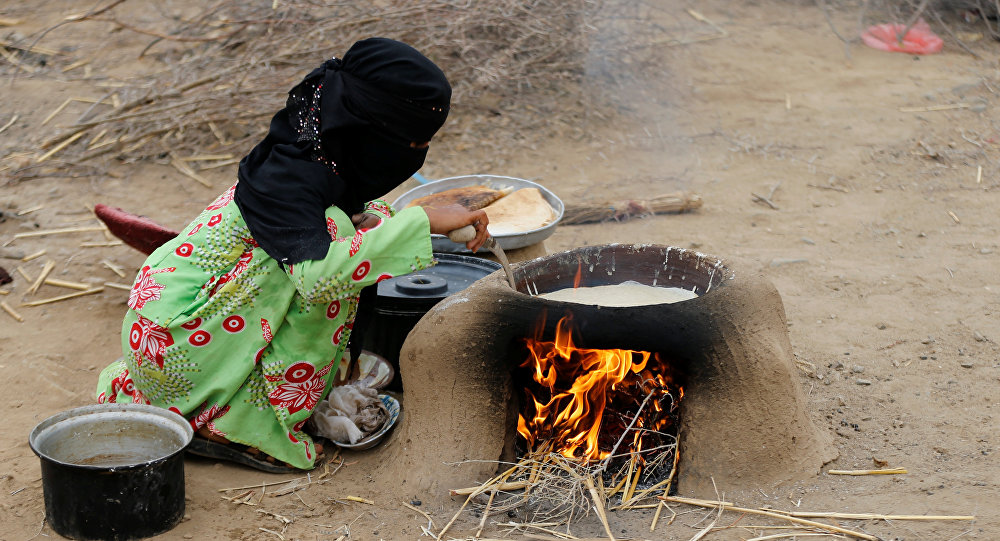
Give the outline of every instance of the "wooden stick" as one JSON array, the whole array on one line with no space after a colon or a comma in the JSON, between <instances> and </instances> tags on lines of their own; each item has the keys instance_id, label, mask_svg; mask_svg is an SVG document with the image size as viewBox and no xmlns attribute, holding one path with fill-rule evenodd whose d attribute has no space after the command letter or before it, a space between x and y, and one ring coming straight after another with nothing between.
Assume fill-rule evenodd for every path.
<instances>
[{"instance_id":1,"label":"wooden stick","mask_svg":"<svg viewBox=\"0 0 1000 541\"><path fill-rule=\"evenodd\" d=\"M507 482L496 485L495 489L499 491L507 491L523 489L530 485L528 481L516 481L514 482ZM477 494L482 493L481 486L477 487L472 487L450 490L450 494L454 496L463 495L467 495L475 493Z\"/></svg>"},{"instance_id":2,"label":"wooden stick","mask_svg":"<svg viewBox=\"0 0 1000 541\"><path fill-rule=\"evenodd\" d=\"M479 538L484 528L490 512L492 504L496 495L498 491L495 487L491 492L489 499L485 508L480 522L477 530L473 538Z\"/></svg>"},{"instance_id":3,"label":"wooden stick","mask_svg":"<svg viewBox=\"0 0 1000 541\"><path fill-rule=\"evenodd\" d=\"M947 211L948 214L953 220L956 224L960 224L961 223L959 218L958 217L954 212L949 210L950 211Z\"/></svg>"},{"instance_id":4,"label":"wooden stick","mask_svg":"<svg viewBox=\"0 0 1000 541\"><path fill-rule=\"evenodd\" d=\"M44 284L59 287L84 291L92 288L92 285L78 282L67 281L51 278L46 278L43 282Z\"/></svg>"},{"instance_id":5,"label":"wooden stick","mask_svg":"<svg viewBox=\"0 0 1000 541\"><path fill-rule=\"evenodd\" d=\"M343 499L350 501L367 504L368 505L375 505L374 501L355 496L347 496Z\"/></svg>"},{"instance_id":6,"label":"wooden stick","mask_svg":"<svg viewBox=\"0 0 1000 541\"><path fill-rule=\"evenodd\" d=\"M36 163L40 163L46 160L56 153L77 140L83 136L86 132L80 131L66 139L61 143L57 145L36 160Z\"/></svg>"},{"instance_id":7,"label":"wooden stick","mask_svg":"<svg viewBox=\"0 0 1000 541\"><path fill-rule=\"evenodd\" d=\"M111 247L124 245L122 241L107 241L105 242L85 242L78 245L81 247Z\"/></svg>"},{"instance_id":8,"label":"wooden stick","mask_svg":"<svg viewBox=\"0 0 1000 541\"><path fill-rule=\"evenodd\" d=\"M106 259L101 261L101 264L116 274L121 278L125 278L127 276L124 272L119 266L114 264L108 260Z\"/></svg>"},{"instance_id":9,"label":"wooden stick","mask_svg":"<svg viewBox=\"0 0 1000 541\"><path fill-rule=\"evenodd\" d=\"M427 513L420 509L406 502L402 502L404 506L423 515L429 522L431 528L435 527L434 526L433 520L431 516Z\"/></svg>"},{"instance_id":10,"label":"wooden stick","mask_svg":"<svg viewBox=\"0 0 1000 541\"><path fill-rule=\"evenodd\" d=\"M669 492L673 481L677 473L679 460L679 446L675 446L674 451L674 455L673 466L667 480L667 485L664 490L663 496L669 496ZM656 510L650 527L650 531L654 531L663 507L665 507L665 503L661 501Z\"/></svg>"},{"instance_id":11,"label":"wooden stick","mask_svg":"<svg viewBox=\"0 0 1000 541\"><path fill-rule=\"evenodd\" d=\"M23 216L41 209L44 208L44 205L36 205L36 206L26 209L22 210L17 213L17 216Z\"/></svg>"},{"instance_id":12,"label":"wooden stick","mask_svg":"<svg viewBox=\"0 0 1000 541\"><path fill-rule=\"evenodd\" d=\"M976 179L977 184L981 184L982 178L982 167L980 164L977 169L977 181ZM2 129L0 129L0 132L2 132Z\"/></svg>"},{"instance_id":13,"label":"wooden stick","mask_svg":"<svg viewBox=\"0 0 1000 541\"><path fill-rule=\"evenodd\" d=\"M0 301L0 306L3 310L17 321L22 322L24 321L23 317L19 314L11 307L4 301Z\"/></svg>"},{"instance_id":14,"label":"wooden stick","mask_svg":"<svg viewBox=\"0 0 1000 541\"><path fill-rule=\"evenodd\" d=\"M887 520L885 521L897 520L929 521L976 520L976 516L972 515L889 515L879 514L857 513L819 512L787 512L786 515L803 518L825 518L855 520Z\"/></svg>"},{"instance_id":15,"label":"wooden stick","mask_svg":"<svg viewBox=\"0 0 1000 541\"><path fill-rule=\"evenodd\" d=\"M1 133L14 124L19 117L19 115L15 114L14 114L12 118L2 127L0 127L0 133Z\"/></svg>"},{"instance_id":16,"label":"wooden stick","mask_svg":"<svg viewBox=\"0 0 1000 541\"><path fill-rule=\"evenodd\" d=\"M601 521L610 540L615 541L615 538L612 532L607 518L602 499L598 494L591 477L585 475L584 480L593 500L598 516Z\"/></svg>"},{"instance_id":17,"label":"wooden stick","mask_svg":"<svg viewBox=\"0 0 1000 541\"><path fill-rule=\"evenodd\" d=\"M48 251L44 249L29 255L24 256L21 260L23 262L28 262L39 257L43 255Z\"/></svg>"},{"instance_id":18,"label":"wooden stick","mask_svg":"<svg viewBox=\"0 0 1000 541\"><path fill-rule=\"evenodd\" d=\"M54 268L55 264L52 260L47 260L41 272L36 279L32 285L28 288L28 294L34 294L43 282L48 275Z\"/></svg>"},{"instance_id":19,"label":"wooden stick","mask_svg":"<svg viewBox=\"0 0 1000 541\"><path fill-rule=\"evenodd\" d=\"M16 266L16 271L27 281L33 283L35 279L22 268L24 267L19 266L17 268Z\"/></svg>"},{"instance_id":20,"label":"wooden stick","mask_svg":"<svg viewBox=\"0 0 1000 541\"><path fill-rule=\"evenodd\" d=\"M844 475L854 476L875 475L900 474L906 474L909 472L904 468L887 468L889 469L867 470L828 470L826 474L835 475Z\"/></svg>"},{"instance_id":21,"label":"wooden stick","mask_svg":"<svg viewBox=\"0 0 1000 541\"><path fill-rule=\"evenodd\" d=\"M6 290L0 289L0 295L4 295L5 296L10 294L11 292L11 290Z\"/></svg>"},{"instance_id":22,"label":"wooden stick","mask_svg":"<svg viewBox=\"0 0 1000 541\"><path fill-rule=\"evenodd\" d=\"M46 230L42 230L15 234L13 238L16 239L48 235L83 232L103 231L105 227L91 226L86 226L82 227L76 227Z\"/></svg>"},{"instance_id":23,"label":"wooden stick","mask_svg":"<svg viewBox=\"0 0 1000 541\"><path fill-rule=\"evenodd\" d=\"M196 173L181 160L175 157L170 164L183 174L196 181L206 187L210 188L212 187L211 183Z\"/></svg>"},{"instance_id":24,"label":"wooden stick","mask_svg":"<svg viewBox=\"0 0 1000 541\"><path fill-rule=\"evenodd\" d=\"M901 112L928 112L949 110L969 108L972 104L962 103L956 104L949 104L920 107L903 107L897 108Z\"/></svg>"},{"instance_id":25,"label":"wooden stick","mask_svg":"<svg viewBox=\"0 0 1000 541\"><path fill-rule=\"evenodd\" d=\"M40 125L42 126L46 125L49 121L66 107L70 103L75 99L71 98L67 98L63 103L54 110L42 121Z\"/></svg>"},{"instance_id":26,"label":"wooden stick","mask_svg":"<svg viewBox=\"0 0 1000 541\"><path fill-rule=\"evenodd\" d=\"M877 537L867 534L818 522L801 519L773 512L746 508L737 507L727 503L718 501L712 502L708 501L672 496L658 497L663 500L709 508L716 508L721 506L728 510L750 514L753 514L786 520L792 522L842 534L870 541L878 541Z\"/></svg>"},{"instance_id":27,"label":"wooden stick","mask_svg":"<svg viewBox=\"0 0 1000 541\"><path fill-rule=\"evenodd\" d=\"M748 539L745 541L761 541L794 537L818 537L816 536L828 537L833 534L823 533L813 533L791 532L775 534Z\"/></svg>"},{"instance_id":28,"label":"wooden stick","mask_svg":"<svg viewBox=\"0 0 1000 541\"><path fill-rule=\"evenodd\" d=\"M104 282L104 286L115 289L123 290L127 291L131 291L132 287L126 284L123 284L111 282Z\"/></svg>"},{"instance_id":29,"label":"wooden stick","mask_svg":"<svg viewBox=\"0 0 1000 541\"><path fill-rule=\"evenodd\" d=\"M36 301L22 303L21 306L37 306L61 301L92 294L102 292L105 287L97 287L87 290L78 292Z\"/></svg>"}]
</instances>

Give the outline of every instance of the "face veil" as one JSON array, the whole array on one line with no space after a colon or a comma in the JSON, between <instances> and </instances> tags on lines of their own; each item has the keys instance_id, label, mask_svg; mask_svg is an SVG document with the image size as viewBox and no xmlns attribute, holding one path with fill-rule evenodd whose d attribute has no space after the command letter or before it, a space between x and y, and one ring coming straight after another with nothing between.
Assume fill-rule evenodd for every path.
<instances>
[{"instance_id":1,"label":"face veil","mask_svg":"<svg viewBox=\"0 0 1000 541\"><path fill-rule=\"evenodd\" d=\"M372 38L356 42L341 59L330 59L314 70L289 92L285 107L273 115L267 136L240 162L235 199L252 235L268 255L285 264L325 257L331 241L323 215L329 206L336 206L349 215L361 211L366 202L383 196L419 170L426 156L427 148L414 148L430 140L447 118L452 90L441 69L411 46L385 38Z\"/></svg>"}]
</instances>

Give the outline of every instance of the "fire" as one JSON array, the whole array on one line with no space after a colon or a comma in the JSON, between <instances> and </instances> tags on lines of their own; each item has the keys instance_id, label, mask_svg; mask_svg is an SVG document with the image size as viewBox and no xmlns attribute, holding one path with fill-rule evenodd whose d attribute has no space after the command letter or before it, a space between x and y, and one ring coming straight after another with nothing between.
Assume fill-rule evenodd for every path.
<instances>
[{"instance_id":1,"label":"fire","mask_svg":"<svg viewBox=\"0 0 1000 541\"><path fill-rule=\"evenodd\" d=\"M636 430L627 448L634 452L642 451L644 434L665 429L673 421L664 408L675 409L667 368L658 355L625 349L600 350L576 348L572 341L571 318L567 316L558 322L554 341L542 341L536 338L525 340L530 356L520 367L530 369L535 391L526 388L527 404L518 420L518 431L526 440L530 450L542 446L569 458L601 460L609 455L625 436L626 429Z\"/></svg>"}]
</instances>

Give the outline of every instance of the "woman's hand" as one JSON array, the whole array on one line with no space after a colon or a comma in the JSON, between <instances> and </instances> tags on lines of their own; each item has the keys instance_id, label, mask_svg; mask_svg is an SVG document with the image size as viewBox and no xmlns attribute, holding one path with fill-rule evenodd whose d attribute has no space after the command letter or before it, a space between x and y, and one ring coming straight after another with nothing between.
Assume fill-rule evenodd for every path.
<instances>
[{"instance_id":1,"label":"woman's hand","mask_svg":"<svg viewBox=\"0 0 1000 541\"><path fill-rule=\"evenodd\" d=\"M476 237L466 243L466 247L473 252L477 251L490 235L486 228L490 220L484 210L470 211L459 205L448 205L440 207L422 207L429 219L431 233L446 235L452 231L471 224L476 229Z\"/></svg>"}]
</instances>

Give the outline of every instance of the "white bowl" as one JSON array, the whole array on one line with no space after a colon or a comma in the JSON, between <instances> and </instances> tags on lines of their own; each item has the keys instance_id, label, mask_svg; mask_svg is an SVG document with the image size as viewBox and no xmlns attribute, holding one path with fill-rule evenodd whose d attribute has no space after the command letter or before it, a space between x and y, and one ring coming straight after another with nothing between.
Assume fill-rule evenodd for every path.
<instances>
[{"instance_id":1,"label":"white bowl","mask_svg":"<svg viewBox=\"0 0 1000 541\"><path fill-rule=\"evenodd\" d=\"M388 412L388 417L380 429L376 432L354 443L346 442L332 441L339 447L358 451L368 449L375 446L385 437L401 416L400 404L396 399L388 395L382 394L378 396Z\"/></svg>"}]
</instances>

